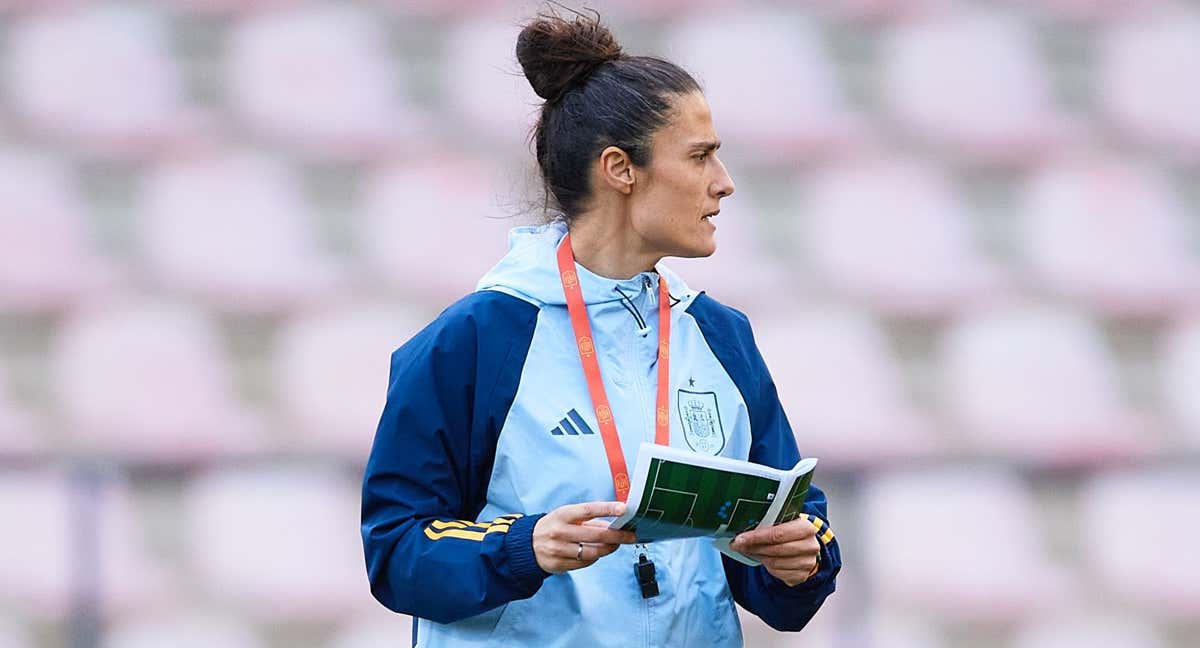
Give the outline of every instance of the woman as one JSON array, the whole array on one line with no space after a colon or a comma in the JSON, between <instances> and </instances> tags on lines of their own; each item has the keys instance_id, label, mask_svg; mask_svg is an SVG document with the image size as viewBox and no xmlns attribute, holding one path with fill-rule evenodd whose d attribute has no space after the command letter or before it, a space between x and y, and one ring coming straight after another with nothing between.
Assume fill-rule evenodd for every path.
<instances>
[{"instance_id":1,"label":"woman","mask_svg":"<svg viewBox=\"0 0 1200 648\"><path fill-rule=\"evenodd\" d=\"M609 529L604 519L622 513L631 449L648 440L788 469L799 459L796 444L744 315L695 290L658 262L665 256L703 257L716 251L713 219L735 186L715 153L720 146L704 96L694 79L669 61L626 55L598 20L543 15L525 26L517 41L516 55L536 93L546 100L533 137L545 185L562 218L545 226L513 229L509 251L476 288L393 354L387 399L365 475L362 531L372 592L387 608L416 616L414 645L623 646L742 645L734 600L779 630L801 630L833 589L841 555L826 518L825 496L811 488L804 519L739 536L732 547L763 562L756 568L722 557L707 538L638 545L630 534Z\"/></svg>"}]
</instances>

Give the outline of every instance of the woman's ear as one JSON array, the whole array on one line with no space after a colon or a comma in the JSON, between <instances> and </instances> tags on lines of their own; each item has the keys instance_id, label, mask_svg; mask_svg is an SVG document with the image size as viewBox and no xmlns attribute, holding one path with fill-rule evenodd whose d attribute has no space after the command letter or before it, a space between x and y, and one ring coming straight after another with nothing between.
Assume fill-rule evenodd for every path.
<instances>
[{"instance_id":1,"label":"woman's ear","mask_svg":"<svg viewBox=\"0 0 1200 648\"><path fill-rule=\"evenodd\" d=\"M600 153L600 174L605 184L623 194L631 194L635 179L634 166L628 154L617 146L609 146Z\"/></svg>"}]
</instances>

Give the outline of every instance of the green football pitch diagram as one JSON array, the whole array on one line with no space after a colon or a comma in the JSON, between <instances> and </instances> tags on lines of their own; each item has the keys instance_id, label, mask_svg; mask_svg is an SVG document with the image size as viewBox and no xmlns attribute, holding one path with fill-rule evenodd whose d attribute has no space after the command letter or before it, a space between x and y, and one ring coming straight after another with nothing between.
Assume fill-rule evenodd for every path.
<instances>
[{"instance_id":1,"label":"green football pitch diagram","mask_svg":"<svg viewBox=\"0 0 1200 648\"><path fill-rule=\"evenodd\" d=\"M646 489L638 506L637 514L643 518L636 526L638 538L646 541L717 534L731 536L754 527L762 520L773 500L780 483L776 480L663 460L654 458L650 463Z\"/></svg>"}]
</instances>

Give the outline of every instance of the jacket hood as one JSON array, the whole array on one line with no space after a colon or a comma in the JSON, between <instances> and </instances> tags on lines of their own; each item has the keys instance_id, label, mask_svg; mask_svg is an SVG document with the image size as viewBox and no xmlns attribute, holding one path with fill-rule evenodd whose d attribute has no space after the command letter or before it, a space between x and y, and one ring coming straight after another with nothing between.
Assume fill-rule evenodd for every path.
<instances>
[{"instance_id":1,"label":"jacket hood","mask_svg":"<svg viewBox=\"0 0 1200 648\"><path fill-rule=\"evenodd\" d=\"M515 227L508 233L508 253L478 282L476 290L497 290L544 305L566 305L566 300L557 266L557 248L568 230L564 222L555 221L545 225ZM653 271L646 271L626 279L612 279L595 274L576 262L576 269L585 303L590 305L619 301L625 295L635 295L648 288L658 291L659 275L667 279L669 291L673 302L690 300L695 294L678 275L659 262Z\"/></svg>"}]
</instances>

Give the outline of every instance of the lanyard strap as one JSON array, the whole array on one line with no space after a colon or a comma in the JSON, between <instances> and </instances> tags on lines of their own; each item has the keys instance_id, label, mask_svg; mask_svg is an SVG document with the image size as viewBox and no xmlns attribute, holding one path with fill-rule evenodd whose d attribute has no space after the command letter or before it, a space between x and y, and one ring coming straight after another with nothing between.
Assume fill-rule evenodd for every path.
<instances>
[{"instance_id":1,"label":"lanyard strap","mask_svg":"<svg viewBox=\"0 0 1200 648\"><path fill-rule=\"evenodd\" d=\"M568 233L561 242L557 252L558 265L569 313L594 410L600 429L617 497L621 501L626 501L630 486L628 473L613 415L603 384L590 325L575 266L576 265ZM670 426L668 395L669 384L670 300L667 279L659 275L659 327L656 422L655 443L669 446Z\"/></svg>"}]
</instances>

